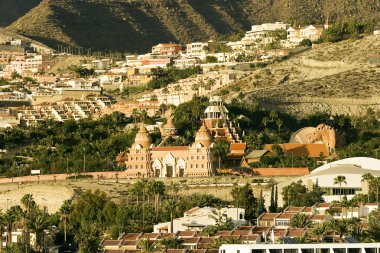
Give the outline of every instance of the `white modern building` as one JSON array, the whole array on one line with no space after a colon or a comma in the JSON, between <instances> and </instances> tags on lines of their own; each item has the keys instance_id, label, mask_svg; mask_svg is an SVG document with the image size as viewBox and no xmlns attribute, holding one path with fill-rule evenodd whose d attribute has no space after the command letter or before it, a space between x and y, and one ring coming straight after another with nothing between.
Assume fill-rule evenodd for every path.
<instances>
[{"instance_id":1,"label":"white modern building","mask_svg":"<svg viewBox=\"0 0 380 253\"><path fill-rule=\"evenodd\" d=\"M219 253L380 253L380 243L321 243L319 244L224 244L219 248Z\"/></svg>"},{"instance_id":2,"label":"white modern building","mask_svg":"<svg viewBox=\"0 0 380 253\"><path fill-rule=\"evenodd\" d=\"M273 38L269 36L268 37L269 32L275 31L278 30L286 30L287 26L288 25L282 22L276 22L274 23L265 23L260 25L256 25L252 26L251 30L246 32L246 33L242 41L246 41L257 42L263 44L267 44L272 42Z\"/></svg>"},{"instance_id":3,"label":"white modern building","mask_svg":"<svg viewBox=\"0 0 380 253\"><path fill-rule=\"evenodd\" d=\"M221 209L209 207L202 207L204 208L195 207L184 213L184 216L173 220L173 231L171 231L171 226L170 222L160 223L154 226L154 233L175 233L179 231L201 231L204 227L218 224L218 222L224 223L230 220L234 225L241 225L246 223L245 218L244 220L245 210L241 208L221 208Z\"/></svg>"},{"instance_id":4,"label":"white modern building","mask_svg":"<svg viewBox=\"0 0 380 253\"><path fill-rule=\"evenodd\" d=\"M323 196L326 202L330 202L335 200L339 200L340 193L350 199L356 194L362 193L367 195L368 191L368 183L362 180L362 175L368 173L372 174L373 176L380 177L380 160L372 158L362 157L355 157L340 160L326 164L314 170L308 175L302 178L302 181L309 187L318 182L318 185L327 193ZM346 179L346 183L342 183L342 185L334 184L334 178L339 176L344 176Z\"/></svg>"}]
</instances>

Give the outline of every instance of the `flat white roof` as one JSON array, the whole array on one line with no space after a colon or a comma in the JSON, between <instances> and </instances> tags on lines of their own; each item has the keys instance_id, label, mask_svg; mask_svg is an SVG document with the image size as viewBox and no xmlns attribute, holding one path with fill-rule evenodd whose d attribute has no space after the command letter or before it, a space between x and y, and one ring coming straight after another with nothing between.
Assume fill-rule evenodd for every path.
<instances>
[{"instance_id":1,"label":"flat white roof","mask_svg":"<svg viewBox=\"0 0 380 253\"><path fill-rule=\"evenodd\" d=\"M313 174L326 170L330 169L336 166L337 165L354 165L363 169L378 171L380 171L380 161L379 159L364 157L351 157L353 158L349 158L343 159L329 163L328 163L317 168L310 173Z\"/></svg>"}]
</instances>

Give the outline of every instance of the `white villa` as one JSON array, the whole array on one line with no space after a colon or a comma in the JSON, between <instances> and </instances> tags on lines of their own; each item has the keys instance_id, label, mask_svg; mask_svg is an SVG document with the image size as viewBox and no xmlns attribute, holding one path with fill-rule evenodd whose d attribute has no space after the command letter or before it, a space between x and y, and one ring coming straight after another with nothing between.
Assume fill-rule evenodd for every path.
<instances>
[{"instance_id":1,"label":"white villa","mask_svg":"<svg viewBox=\"0 0 380 253\"><path fill-rule=\"evenodd\" d=\"M160 223L154 226L154 233L175 233L179 231L200 231L206 226L212 225L216 225L219 221L223 223L229 220L235 225L245 224L247 222L244 218L245 210L241 208L223 208L219 209L210 207L202 207L204 208L195 207L184 213L184 216L173 220L173 231L171 231L171 227L170 222Z\"/></svg>"}]
</instances>

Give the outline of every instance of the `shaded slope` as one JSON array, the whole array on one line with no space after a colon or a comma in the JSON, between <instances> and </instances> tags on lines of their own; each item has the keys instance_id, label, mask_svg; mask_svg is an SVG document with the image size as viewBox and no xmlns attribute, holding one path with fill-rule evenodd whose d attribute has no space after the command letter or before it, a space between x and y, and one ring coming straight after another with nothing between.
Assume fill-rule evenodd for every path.
<instances>
[{"instance_id":1,"label":"shaded slope","mask_svg":"<svg viewBox=\"0 0 380 253\"><path fill-rule=\"evenodd\" d=\"M291 23L322 22L326 17L337 20L357 18L358 19L379 19L380 5L379 0L338 0L332 5L330 0L274 0L270 1L264 0L128 0L42 0L41 4L11 25L8 29L51 45L66 44L96 49L139 51L148 51L151 46L160 42L179 42L184 43L199 40L207 40L221 34L228 34L248 30L252 24L282 20Z\"/></svg>"},{"instance_id":2,"label":"shaded slope","mask_svg":"<svg viewBox=\"0 0 380 253\"><path fill-rule=\"evenodd\" d=\"M16 20L24 15L28 12L34 7L38 5L41 1L42 0L1 0L0 3L0 26L4 27L9 25Z\"/></svg>"}]
</instances>

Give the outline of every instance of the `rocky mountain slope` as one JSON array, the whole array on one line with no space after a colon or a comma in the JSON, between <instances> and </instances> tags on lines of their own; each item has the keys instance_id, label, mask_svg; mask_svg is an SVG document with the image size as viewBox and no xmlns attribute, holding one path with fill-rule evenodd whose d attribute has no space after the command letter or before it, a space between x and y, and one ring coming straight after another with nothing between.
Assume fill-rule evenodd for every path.
<instances>
[{"instance_id":1,"label":"rocky mountain slope","mask_svg":"<svg viewBox=\"0 0 380 253\"><path fill-rule=\"evenodd\" d=\"M207 40L222 34L229 34L245 31L253 24L277 21L279 20L297 24L312 22L323 22L327 17L331 20L364 19L380 19L380 2L376 0L339 0L335 1L327 0L216 0L60 0L42 0L40 4L11 25L8 29L52 46L59 44L74 45L86 48L139 52L146 51L153 45L160 42L179 42L184 43L199 40Z\"/></svg>"},{"instance_id":2,"label":"rocky mountain slope","mask_svg":"<svg viewBox=\"0 0 380 253\"><path fill-rule=\"evenodd\" d=\"M318 47L279 63L274 64L262 69L255 70L232 86L239 86L241 90L230 89L229 99L236 97L241 92L247 101L260 101L263 106L270 109L283 110L296 114L304 115L316 111L325 111L333 113L362 114L369 108L380 110L380 66L368 62L368 55L380 53L380 36L369 36L357 41L348 40L332 44L322 44Z\"/></svg>"},{"instance_id":3,"label":"rocky mountain slope","mask_svg":"<svg viewBox=\"0 0 380 253\"><path fill-rule=\"evenodd\" d=\"M42 0L1 0L0 3L0 27L4 27L9 25L16 20L24 15L33 8L38 5L41 1Z\"/></svg>"}]
</instances>

